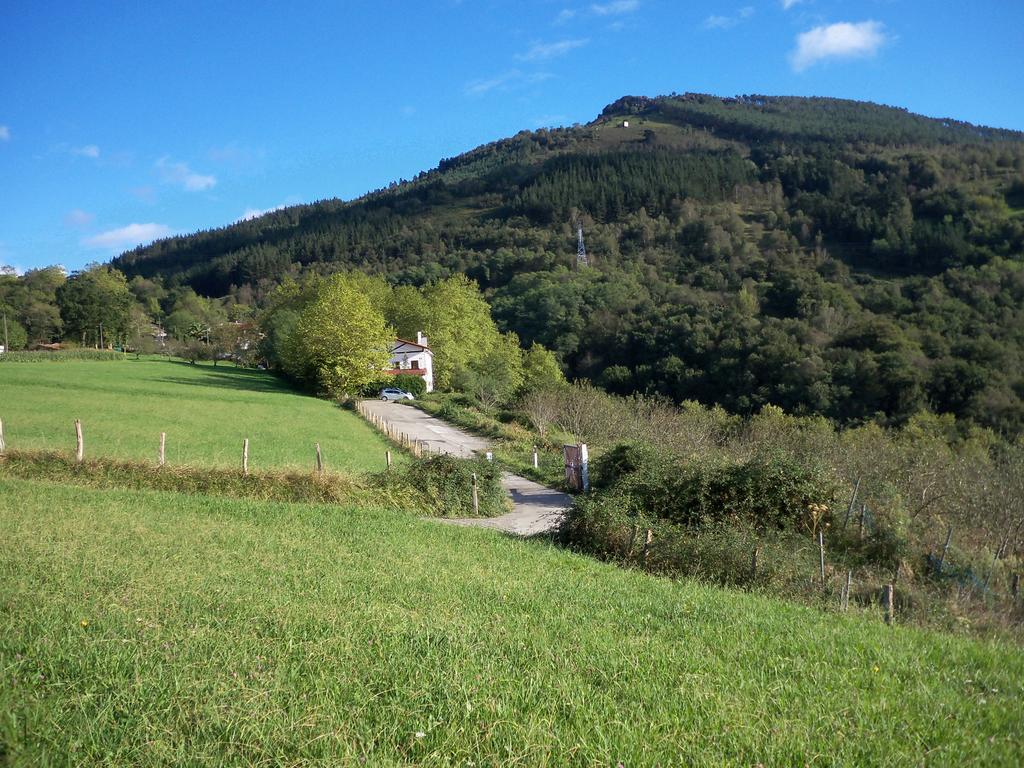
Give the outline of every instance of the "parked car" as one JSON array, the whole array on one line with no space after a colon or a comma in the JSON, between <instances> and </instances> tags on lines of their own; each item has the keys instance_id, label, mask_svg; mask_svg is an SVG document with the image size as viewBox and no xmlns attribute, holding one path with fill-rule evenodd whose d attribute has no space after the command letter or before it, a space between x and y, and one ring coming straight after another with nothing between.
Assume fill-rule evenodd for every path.
<instances>
[{"instance_id":1,"label":"parked car","mask_svg":"<svg viewBox=\"0 0 1024 768\"><path fill-rule=\"evenodd\" d=\"M410 393L397 388L386 388L380 391L380 399L386 401L409 400L415 400L414 396Z\"/></svg>"}]
</instances>

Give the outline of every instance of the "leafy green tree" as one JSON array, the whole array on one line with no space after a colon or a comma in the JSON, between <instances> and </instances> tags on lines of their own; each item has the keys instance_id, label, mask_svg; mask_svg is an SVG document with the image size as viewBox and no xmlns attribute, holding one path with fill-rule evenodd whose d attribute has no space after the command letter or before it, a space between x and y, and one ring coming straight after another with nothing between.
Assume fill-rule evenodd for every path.
<instances>
[{"instance_id":1,"label":"leafy green tree","mask_svg":"<svg viewBox=\"0 0 1024 768\"><path fill-rule=\"evenodd\" d=\"M490 348L481 354L466 367L456 372L454 385L459 389L475 396L481 405L490 408L509 403L521 389L524 381L523 362L523 355L518 338L514 333L500 334Z\"/></svg>"},{"instance_id":2,"label":"leafy green tree","mask_svg":"<svg viewBox=\"0 0 1024 768\"><path fill-rule=\"evenodd\" d=\"M170 311L165 321L167 330L171 335L182 339L188 336L205 338L209 330L227 321L227 312L220 301L200 296L189 288L177 289L170 298Z\"/></svg>"},{"instance_id":3,"label":"leafy green tree","mask_svg":"<svg viewBox=\"0 0 1024 768\"><path fill-rule=\"evenodd\" d=\"M500 335L490 313L490 308L481 293L477 284L462 275L456 275L448 279L429 285L422 291L427 309L427 332L435 357L434 367L435 385L441 389L451 389L458 373L469 371L472 363L491 353L499 341Z\"/></svg>"},{"instance_id":4,"label":"leafy green tree","mask_svg":"<svg viewBox=\"0 0 1024 768\"><path fill-rule=\"evenodd\" d=\"M528 392L554 388L565 384L566 380L555 354L538 343L534 342L522 355L523 391Z\"/></svg>"},{"instance_id":5,"label":"leafy green tree","mask_svg":"<svg viewBox=\"0 0 1024 768\"><path fill-rule=\"evenodd\" d=\"M90 336L98 345L102 331L104 344L126 337L130 323L130 312L134 299L123 273L111 267L102 265L90 265L84 270L74 273L56 291L56 297L66 334L79 337L84 345Z\"/></svg>"},{"instance_id":6,"label":"leafy green tree","mask_svg":"<svg viewBox=\"0 0 1024 768\"><path fill-rule=\"evenodd\" d=\"M27 345L28 337L24 328L12 317L7 317L5 326L4 320L0 317L0 344L4 344L6 338L7 346L7 351L12 351L24 349ZM0 308L0 314L4 314L2 308Z\"/></svg>"},{"instance_id":7,"label":"leafy green tree","mask_svg":"<svg viewBox=\"0 0 1024 768\"><path fill-rule=\"evenodd\" d=\"M422 376L411 374L400 374L395 376L389 385L410 393L416 397L420 397L426 393L426 383Z\"/></svg>"},{"instance_id":8,"label":"leafy green tree","mask_svg":"<svg viewBox=\"0 0 1024 768\"><path fill-rule=\"evenodd\" d=\"M317 384L334 397L347 397L355 394L372 381L376 380L389 361L389 349L394 337L393 330L355 282L342 275L336 275L319 286L315 299L302 310L291 336L292 353L285 362L294 376Z\"/></svg>"},{"instance_id":9,"label":"leafy green tree","mask_svg":"<svg viewBox=\"0 0 1024 768\"><path fill-rule=\"evenodd\" d=\"M430 314L424 292L416 287L408 285L395 286L391 293L389 305L385 314L388 321L395 329L397 337L408 339L416 339L416 332L425 331L430 327Z\"/></svg>"}]
</instances>

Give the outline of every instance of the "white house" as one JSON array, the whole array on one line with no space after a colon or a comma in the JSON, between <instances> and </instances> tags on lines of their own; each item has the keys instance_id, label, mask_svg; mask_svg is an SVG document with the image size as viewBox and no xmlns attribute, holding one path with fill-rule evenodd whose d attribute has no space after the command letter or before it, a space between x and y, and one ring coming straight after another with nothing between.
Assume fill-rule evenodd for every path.
<instances>
[{"instance_id":1,"label":"white house","mask_svg":"<svg viewBox=\"0 0 1024 768\"><path fill-rule=\"evenodd\" d=\"M433 367L433 353L428 344L428 339L422 332L418 332L416 342L396 338L392 345L390 364L392 368L386 372L395 375L418 375L424 378L427 393L433 391L434 386Z\"/></svg>"}]
</instances>

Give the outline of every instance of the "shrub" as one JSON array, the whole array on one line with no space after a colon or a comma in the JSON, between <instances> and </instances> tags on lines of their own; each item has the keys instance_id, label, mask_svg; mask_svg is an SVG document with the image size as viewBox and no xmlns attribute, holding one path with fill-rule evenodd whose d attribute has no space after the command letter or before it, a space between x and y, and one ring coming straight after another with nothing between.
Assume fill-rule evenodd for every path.
<instances>
[{"instance_id":1,"label":"shrub","mask_svg":"<svg viewBox=\"0 0 1024 768\"><path fill-rule=\"evenodd\" d=\"M426 392L426 383L422 376L407 374L397 374L386 386L396 387L410 393L418 398L423 396Z\"/></svg>"},{"instance_id":2,"label":"shrub","mask_svg":"<svg viewBox=\"0 0 1024 768\"><path fill-rule=\"evenodd\" d=\"M592 462L591 469L592 487L596 490L607 489L627 478L635 478L642 473L650 475L665 476L668 472L668 465L673 462L664 453L645 443L621 443L614 446Z\"/></svg>"},{"instance_id":3,"label":"shrub","mask_svg":"<svg viewBox=\"0 0 1024 768\"><path fill-rule=\"evenodd\" d=\"M393 378L389 376L387 377L382 377L371 382L362 387L359 393L362 397L373 398L379 397L380 391L385 388L393 386Z\"/></svg>"},{"instance_id":4,"label":"shrub","mask_svg":"<svg viewBox=\"0 0 1024 768\"><path fill-rule=\"evenodd\" d=\"M74 360L101 361L120 360L124 358L123 353L114 351L86 348L66 349L52 351L18 351L10 352L0 355L0 362L61 362Z\"/></svg>"},{"instance_id":5,"label":"shrub","mask_svg":"<svg viewBox=\"0 0 1024 768\"><path fill-rule=\"evenodd\" d=\"M612 490L631 499L630 505L650 516L686 526L700 526L719 521L744 522L763 530L797 528L813 533L819 526L826 524L835 496L835 486L821 466L780 455L759 456L740 462L711 459L686 463L665 456L646 444L618 445L595 462L595 488Z\"/></svg>"},{"instance_id":6,"label":"shrub","mask_svg":"<svg viewBox=\"0 0 1024 768\"><path fill-rule=\"evenodd\" d=\"M834 501L835 487L821 467L782 456L756 457L743 463L705 462L691 465L674 483L670 482L667 489L672 495L667 516L675 522L690 525L722 520L745 521L761 529L801 528L813 533L822 524Z\"/></svg>"},{"instance_id":7,"label":"shrub","mask_svg":"<svg viewBox=\"0 0 1024 768\"><path fill-rule=\"evenodd\" d=\"M634 531L657 525L657 520L646 516L642 509L637 508L634 498L627 493L611 492L579 495L567 514L561 530L561 537L565 543L587 553L606 559L628 561L631 557L631 547L635 548Z\"/></svg>"},{"instance_id":8,"label":"shrub","mask_svg":"<svg viewBox=\"0 0 1024 768\"><path fill-rule=\"evenodd\" d=\"M388 473L392 477L384 479L388 482L398 482L420 495L416 505L424 504L442 518L474 517L472 498L472 476L476 473L480 516L494 516L510 511L508 499L501 485L501 472L497 465L484 459L464 459L442 454L424 458L411 462L406 468Z\"/></svg>"}]
</instances>

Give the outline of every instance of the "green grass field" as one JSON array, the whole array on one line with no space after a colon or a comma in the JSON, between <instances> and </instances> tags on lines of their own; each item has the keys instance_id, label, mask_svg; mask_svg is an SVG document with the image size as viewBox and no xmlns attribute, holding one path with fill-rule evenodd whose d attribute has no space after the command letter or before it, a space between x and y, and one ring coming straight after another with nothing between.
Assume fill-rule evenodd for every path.
<instances>
[{"instance_id":1,"label":"green grass field","mask_svg":"<svg viewBox=\"0 0 1024 768\"><path fill-rule=\"evenodd\" d=\"M152 765L160 764L543 765L1019 765L1024 758L1024 653L1015 647L883 625L877 616L833 615L759 596L664 580L602 564L546 545L422 521L403 514L142 492L98 491L33 481L0 479L0 753L13 763Z\"/></svg>"},{"instance_id":2,"label":"green grass field","mask_svg":"<svg viewBox=\"0 0 1024 768\"><path fill-rule=\"evenodd\" d=\"M243 438L250 439L250 465L255 468L313 468L316 442L320 443L328 468L339 471L376 471L385 468L385 442L357 416L331 403L295 392L268 373L225 365L190 365L179 361L129 359L115 362L78 361L0 364L0 418L4 423L7 445L18 450L75 450L74 418L82 419L87 455L156 461L160 432L167 432L166 460L171 464L226 467L240 465Z\"/></svg>"}]
</instances>

